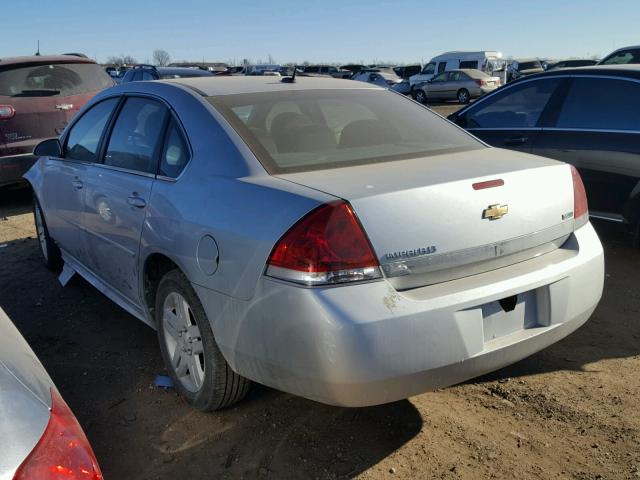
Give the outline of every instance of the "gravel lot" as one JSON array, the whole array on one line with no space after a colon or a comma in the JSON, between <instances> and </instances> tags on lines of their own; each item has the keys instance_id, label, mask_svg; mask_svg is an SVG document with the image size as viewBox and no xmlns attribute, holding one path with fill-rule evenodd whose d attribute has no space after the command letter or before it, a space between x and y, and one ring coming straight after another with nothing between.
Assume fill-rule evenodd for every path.
<instances>
[{"instance_id":1,"label":"gravel lot","mask_svg":"<svg viewBox=\"0 0 640 480\"><path fill-rule=\"evenodd\" d=\"M154 388L154 376L164 373L155 332L117 307L82 279L75 277L65 289L42 265L35 237L29 191L0 191L0 303L33 347L86 430L107 479L224 478L510 478L640 479L640 250L633 249L625 236L603 225L596 225L605 245L607 263L604 299L590 321L570 337L538 354L491 375L467 383L384 406L356 409L329 407L256 385L246 402L226 411L206 415L191 410L173 391ZM456 105L437 108L447 114L456 109Z\"/></svg>"}]
</instances>

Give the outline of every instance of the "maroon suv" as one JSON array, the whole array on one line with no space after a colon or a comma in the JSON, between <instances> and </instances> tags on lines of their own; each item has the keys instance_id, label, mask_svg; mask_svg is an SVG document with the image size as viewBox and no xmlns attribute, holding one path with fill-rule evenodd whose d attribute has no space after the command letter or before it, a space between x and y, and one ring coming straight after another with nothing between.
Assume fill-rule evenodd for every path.
<instances>
[{"instance_id":1,"label":"maroon suv","mask_svg":"<svg viewBox=\"0 0 640 480\"><path fill-rule=\"evenodd\" d=\"M58 136L71 118L88 100L100 90L111 86L115 83L104 70L92 60L77 56L67 55L63 56L38 56L7 58L0 59L0 187L14 183L21 182L23 174L30 168L34 161L32 151L35 145L45 138Z\"/></svg>"}]
</instances>

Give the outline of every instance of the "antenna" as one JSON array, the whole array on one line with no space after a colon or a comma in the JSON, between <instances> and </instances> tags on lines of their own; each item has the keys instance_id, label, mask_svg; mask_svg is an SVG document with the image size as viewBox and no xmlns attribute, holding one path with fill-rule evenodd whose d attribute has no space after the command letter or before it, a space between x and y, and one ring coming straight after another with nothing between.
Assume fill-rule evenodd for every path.
<instances>
[{"instance_id":1,"label":"antenna","mask_svg":"<svg viewBox=\"0 0 640 480\"><path fill-rule=\"evenodd\" d=\"M293 74L291 77L285 77L281 79L282 83L295 83L295 79L297 70L297 65L294 65L294 69Z\"/></svg>"},{"instance_id":2,"label":"antenna","mask_svg":"<svg viewBox=\"0 0 640 480\"><path fill-rule=\"evenodd\" d=\"M36 51L35 56L40 56L39 40L38 38L37 43L37 53Z\"/></svg>"}]
</instances>

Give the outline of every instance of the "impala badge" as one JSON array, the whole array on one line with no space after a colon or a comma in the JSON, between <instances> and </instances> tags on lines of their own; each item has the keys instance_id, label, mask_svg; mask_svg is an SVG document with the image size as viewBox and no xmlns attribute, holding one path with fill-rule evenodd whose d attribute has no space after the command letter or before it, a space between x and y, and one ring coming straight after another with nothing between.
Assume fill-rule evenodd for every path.
<instances>
[{"instance_id":1,"label":"impala badge","mask_svg":"<svg viewBox=\"0 0 640 480\"><path fill-rule=\"evenodd\" d=\"M491 220L496 220L501 218L508 213L508 205L493 204L483 211L483 218Z\"/></svg>"}]
</instances>

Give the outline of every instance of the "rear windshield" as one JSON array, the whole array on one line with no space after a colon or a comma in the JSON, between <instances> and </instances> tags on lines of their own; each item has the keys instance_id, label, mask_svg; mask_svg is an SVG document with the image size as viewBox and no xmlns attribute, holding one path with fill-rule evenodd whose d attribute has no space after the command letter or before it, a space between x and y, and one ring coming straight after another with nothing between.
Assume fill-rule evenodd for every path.
<instances>
[{"instance_id":1,"label":"rear windshield","mask_svg":"<svg viewBox=\"0 0 640 480\"><path fill-rule=\"evenodd\" d=\"M529 62L525 62L519 63L518 68L518 70L527 70L531 69L542 68L541 62L537 61L531 61Z\"/></svg>"},{"instance_id":2,"label":"rear windshield","mask_svg":"<svg viewBox=\"0 0 640 480\"><path fill-rule=\"evenodd\" d=\"M65 96L91 92L113 86L114 82L106 72L99 66L95 64L53 64L24 67L0 71L0 95L4 96L19 97L46 96Z\"/></svg>"},{"instance_id":3,"label":"rear windshield","mask_svg":"<svg viewBox=\"0 0 640 480\"><path fill-rule=\"evenodd\" d=\"M616 52L607 57L600 63L605 65L628 64L635 64L640 63L640 49L629 49Z\"/></svg>"},{"instance_id":4,"label":"rear windshield","mask_svg":"<svg viewBox=\"0 0 640 480\"><path fill-rule=\"evenodd\" d=\"M424 107L399 95L384 90L309 90L230 95L209 97L208 101L225 117L252 150L259 160L270 173L287 173L383 162L483 148L482 144L466 133Z\"/></svg>"}]
</instances>

